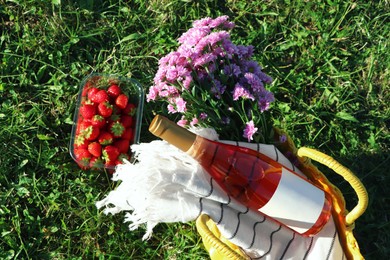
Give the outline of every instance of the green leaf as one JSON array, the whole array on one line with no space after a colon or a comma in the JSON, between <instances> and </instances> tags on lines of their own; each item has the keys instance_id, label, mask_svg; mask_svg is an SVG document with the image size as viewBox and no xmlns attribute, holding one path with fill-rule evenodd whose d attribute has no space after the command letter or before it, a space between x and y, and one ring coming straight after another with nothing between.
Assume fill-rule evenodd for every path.
<instances>
[{"instance_id":1,"label":"green leaf","mask_svg":"<svg viewBox=\"0 0 390 260\"><path fill-rule=\"evenodd\" d=\"M135 40L139 39L140 35L139 33L135 33L131 34L121 39L118 43L118 45L124 42Z\"/></svg>"},{"instance_id":2,"label":"green leaf","mask_svg":"<svg viewBox=\"0 0 390 260\"><path fill-rule=\"evenodd\" d=\"M352 115L346 112L340 111L342 112L338 112L336 115L336 117L337 117L344 120L349 121L355 122L358 123L359 121Z\"/></svg>"},{"instance_id":3,"label":"green leaf","mask_svg":"<svg viewBox=\"0 0 390 260\"><path fill-rule=\"evenodd\" d=\"M42 141L47 140L51 140L55 138L42 134L37 134L37 136L39 140L44 140Z\"/></svg>"}]
</instances>

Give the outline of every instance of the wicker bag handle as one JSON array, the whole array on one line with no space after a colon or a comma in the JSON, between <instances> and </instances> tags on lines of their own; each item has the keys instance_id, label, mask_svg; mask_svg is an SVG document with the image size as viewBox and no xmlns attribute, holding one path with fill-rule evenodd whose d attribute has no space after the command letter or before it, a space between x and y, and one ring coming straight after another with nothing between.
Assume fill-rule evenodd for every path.
<instances>
[{"instance_id":1,"label":"wicker bag handle","mask_svg":"<svg viewBox=\"0 0 390 260\"><path fill-rule=\"evenodd\" d=\"M226 240L226 238L224 242L222 237L217 229L216 225L209 216L205 214L201 214L196 221L196 225L198 232L201 236L204 244L206 248L210 255L211 259L216 260L243 260L248 259L242 251L235 245ZM233 249L236 248L236 250Z\"/></svg>"},{"instance_id":2,"label":"wicker bag handle","mask_svg":"<svg viewBox=\"0 0 390 260\"><path fill-rule=\"evenodd\" d=\"M368 203L368 195L366 190L364 186L358 178L348 169L331 157L325 154L313 149L305 147L299 148L297 153L299 157L307 157L324 165L328 167L338 174L342 176L351 186L355 191L357 195L358 199L358 203L346 216L345 222L348 226L354 224L355 220L361 216L365 211L367 207Z\"/></svg>"}]
</instances>

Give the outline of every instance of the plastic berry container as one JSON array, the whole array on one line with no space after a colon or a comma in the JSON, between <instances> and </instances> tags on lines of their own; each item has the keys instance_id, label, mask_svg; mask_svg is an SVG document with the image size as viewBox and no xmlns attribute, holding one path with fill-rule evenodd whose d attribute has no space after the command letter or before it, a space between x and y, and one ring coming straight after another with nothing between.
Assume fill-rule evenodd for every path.
<instances>
[{"instance_id":1,"label":"plastic berry container","mask_svg":"<svg viewBox=\"0 0 390 260\"><path fill-rule=\"evenodd\" d=\"M118 165L126 161L132 161L132 156L131 145L139 143L144 97L144 92L142 87L139 82L133 79L115 75L101 74L94 73L83 79L80 85L74 117L70 143L70 155L82 169L113 170Z\"/></svg>"}]
</instances>

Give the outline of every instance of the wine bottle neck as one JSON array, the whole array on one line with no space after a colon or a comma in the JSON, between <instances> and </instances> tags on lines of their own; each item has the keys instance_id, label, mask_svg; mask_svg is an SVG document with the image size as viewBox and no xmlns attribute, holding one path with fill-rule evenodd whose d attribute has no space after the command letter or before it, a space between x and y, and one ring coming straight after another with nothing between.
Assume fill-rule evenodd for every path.
<instances>
[{"instance_id":1,"label":"wine bottle neck","mask_svg":"<svg viewBox=\"0 0 390 260\"><path fill-rule=\"evenodd\" d=\"M165 117L160 115L156 115L152 121L149 127L149 131L156 136L162 139L175 146L181 150L187 152L194 142L197 136L193 133L171 121Z\"/></svg>"}]
</instances>

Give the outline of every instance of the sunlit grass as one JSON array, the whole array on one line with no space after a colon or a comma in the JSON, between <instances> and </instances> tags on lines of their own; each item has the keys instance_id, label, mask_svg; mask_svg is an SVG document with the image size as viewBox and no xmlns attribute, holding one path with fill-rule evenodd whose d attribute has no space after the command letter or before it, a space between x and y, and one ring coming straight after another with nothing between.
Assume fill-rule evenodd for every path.
<instances>
[{"instance_id":1,"label":"sunlit grass","mask_svg":"<svg viewBox=\"0 0 390 260\"><path fill-rule=\"evenodd\" d=\"M389 211L390 178L388 174L389 156L389 63L389 3L385 1L214 1L54 1L48 2L30 0L0 1L0 190L0 259L120 259L199 259L207 257L193 224L160 224L150 241L142 241L143 229L130 232L123 222L123 215L105 216L93 205L117 185L111 181L108 172L80 171L69 155L68 146L79 81L92 71L118 74L135 78L146 88L151 85L159 58L177 47L176 39L190 27L192 21L207 16L229 15L236 25L231 37L235 43L255 46L255 58L275 80L271 88L277 100L272 110L276 126L288 131L298 146L314 147L334 157L355 172L367 187L371 200L367 212L357 221L355 233L364 256L369 260L390 255L388 245L390 240ZM161 104L146 103L141 141L149 141L151 137L146 131L153 114L162 110ZM354 194L347 183L327 170L323 169L344 192L349 209L356 203Z\"/></svg>"}]
</instances>

